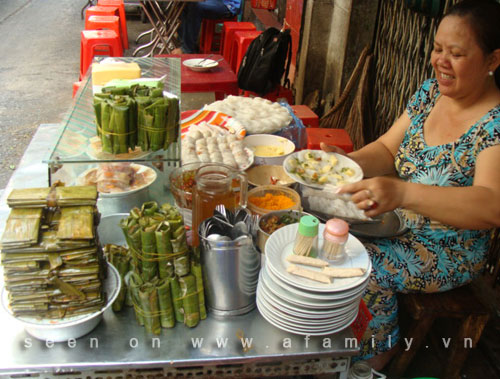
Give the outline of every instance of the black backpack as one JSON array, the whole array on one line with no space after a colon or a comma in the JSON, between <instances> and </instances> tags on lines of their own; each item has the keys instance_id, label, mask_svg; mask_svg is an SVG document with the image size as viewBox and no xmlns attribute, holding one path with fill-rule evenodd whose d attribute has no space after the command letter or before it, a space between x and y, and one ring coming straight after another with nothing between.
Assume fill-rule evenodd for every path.
<instances>
[{"instance_id":1,"label":"black backpack","mask_svg":"<svg viewBox=\"0 0 500 379\"><path fill-rule=\"evenodd\" d=\"M284 73L285 75L285 87L288 83L288 76L291 59L291 37L289 29L281 31L271 26L251 42L239 68L238 73L238 85L240 89L245 90L252 91L260 95L264 95L270 92L280 84Z\"/></svg>"}]
</instances>

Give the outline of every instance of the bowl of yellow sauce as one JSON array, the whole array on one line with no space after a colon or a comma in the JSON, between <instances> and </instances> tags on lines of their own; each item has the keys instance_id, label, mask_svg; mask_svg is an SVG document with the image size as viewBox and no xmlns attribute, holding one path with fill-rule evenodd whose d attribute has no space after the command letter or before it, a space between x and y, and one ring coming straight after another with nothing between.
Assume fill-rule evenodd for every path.
<instances>
[{"instance_id":1,"label":"bowl of yellow sauce","mask_svg":"<svg viewBox=\"0 0 500 379\"><path fill-rule=\"evenodd\" d=\"M254 165L281 165L286 157L295 151L295 144L288 139L283 137L269 134L253 134L255 135L250 135L244 138L243 142L245 146L252 150L254 154Z\"/></svg>"}]
</instances>

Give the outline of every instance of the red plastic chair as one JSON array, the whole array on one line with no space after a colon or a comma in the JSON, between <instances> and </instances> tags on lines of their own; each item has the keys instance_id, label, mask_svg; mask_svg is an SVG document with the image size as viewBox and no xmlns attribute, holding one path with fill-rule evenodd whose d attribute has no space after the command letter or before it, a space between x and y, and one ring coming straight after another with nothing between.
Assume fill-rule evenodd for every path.
<instances>
[{"instance_id":1,"label":"red plastic chair","mask_svg":"<svg viewBox=\"0 0 500 379\"><path fill-rule=\"evenodd\" d=\"M85 75L95 55L105 55L113 57L118 57L123 56L122 42L114 30L83 30L81 33L81 48L80 71L80 81Z\"/></svg>"},{"instance_id":2,"label":"red plastic chair","mask_svg":"<svg viewBox=\"0 0 500 379\"><path fill-rule=\"evenodd\" d=\"M237 73L242 60L251 42L262 33L262 31L252 30L246 31L235 31L231 49L230 57L229 62L231 67L235 73Z\"/></svg>"},{"instance_id":3,"label":"red plastic chair","mask_svg":"<svg viewBox=\"0 0 500 379\"><path fill-rule=\"evenodd\" d=\"M106 29L113 30L121 37L120 18L116 16L98 16L94 15L88 17L85 21L85 30L102 30ZM125 50L125 46L123 46L123 40L122 42L122 46Z\"/></svg>"},{"instance_id":4,"label":"red plastic chair","mask_svg":"<svg viewBox=\"0 0 500 379\"><path fill-rule=\"evenodd\" d=\"M234 38L234 34L236 31L257 30L254 24L250 22L238 22L228 21L223 23L221 38L221 53L224 58L229 62L231 57L230 58L232 43Z\"/></svg>"},{"instance_id":5,"label":"red plastic chair","mask_svg":"<svg viewBox=\"0 0 500 379\"><path fill-rule=\"evenodd\" d=\"M129 47L127 28L126 17L125 6L123 0L98 0L97 5L105 7L117 7L119 11L120 23L121 33L121 37L124 49L128 49Z\"/></svg>"},{"instance_id":6,"label":"red plastic chair","mask_svg":"<svg viewBox=\"0 0 500 379\"><path fill-rule=\"evenodd\" d=\"M236 21L238 16L234 16L234 17L226 19L203 19L201 30L200 43L200 53L206 54L207 53L215 52L220 53L221 37L221 32L217 32L217 25L222 24L227 21ZM219 41L219 47L213 46L215 41Z\"/></svg>"}]
</instances>

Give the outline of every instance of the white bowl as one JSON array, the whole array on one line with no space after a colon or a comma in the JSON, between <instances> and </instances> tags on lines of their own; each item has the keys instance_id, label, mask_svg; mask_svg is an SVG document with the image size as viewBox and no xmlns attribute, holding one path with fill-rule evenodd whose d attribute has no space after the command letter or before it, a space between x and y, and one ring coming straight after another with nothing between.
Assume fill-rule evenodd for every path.
<instances>
[{"instance_id":1,"label":"white bowl","mask_svg":"<svg viewBox=\"0 0 500 379\"><path fill-rule=\"evenodd\" d=\"M250 135L244 138L244 145L254 152L254 164L259 165L282 165L284 159L295 151L295 144L286 138L279 136L268 134L253 134L255 135ZM284 154L271 156L260 156L255 153L256 146L270 146L282 149L283 153Z\"/></svg>"},{"instance_id":2,"label":"white bowl","mask_svg":"<svg viewBox=\"0 0 500 379\"><path fill-rule=\"evenodd\" d=\"M104 311L110 307L118 295L121 285L121 278L115 267L108 262L107 271L107 277L104 283L104 289L107 295L107 303L98 311L87 315L77 316L59 320L40 320L29 317L15 317L9 307L7 292L4 287L2 295L2 304L7 313L17 321L23 325L26 332L38 339L46 341L61 342L71 339L76 339L85 335L92 331L99 323L102 319Z\"/></svg>"},{"instance_id":3,"label":"white bowl","mask_svg":"<svg viewBox=\"0 0 500 379\"><path fill-rule=\"evenodd\" d=\"M195 58L193 59L189 59L182 62L183 65L194 71L201 72L207 71L218 66L218 62L214 60L208 59L199 58Z\"/></svg>"}]
</instances>

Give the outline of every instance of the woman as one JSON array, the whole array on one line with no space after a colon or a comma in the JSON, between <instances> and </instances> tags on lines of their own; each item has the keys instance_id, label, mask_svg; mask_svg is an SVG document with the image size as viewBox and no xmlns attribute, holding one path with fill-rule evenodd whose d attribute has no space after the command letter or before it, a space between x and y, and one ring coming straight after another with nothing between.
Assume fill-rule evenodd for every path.
<instances>
[{"instance_id":1,"label":"woman","mask_svg":"<svg viewBox=\"0 0 500 379\"><path fill-rule=\"evenodd\" d=\"M371 217L400 207L410 231L399 238L370 240L366 245L373 263L373 269L364 299L373 316L361 345L361 358L370 359L374 369L381 369L392 355L391 349L399 338L396 292L430 292L445 291L462 285L473 279L483 268L490 241L490 231L500 225L500 29L497 25L500 15L500 4L493 1L476 1L459 2L441 21L436 34L431 59L436 78L425 82L409 102L407 109L387 132L374 142L348 155L362 166L367 179L341 187L339 193L350 193L354 202ZM321 146L325 151L336 151L333 147Z\"/></svg>"},{"instance_id":2,"label":"woman","mask_svg":"<svg viewBox=\"0 0 500 379\"><path fill-rule=\"evenodd\" d=\"M189 2L187 3L181 15L181 22L178 33L181 43L181 47L173 50L171 54L193 54L198 53L198 40L203 18L212 19L217 19L230 18L238 14L241 10L242 0L203 0L205 1Z\"/></svg>"}]
</instances>

